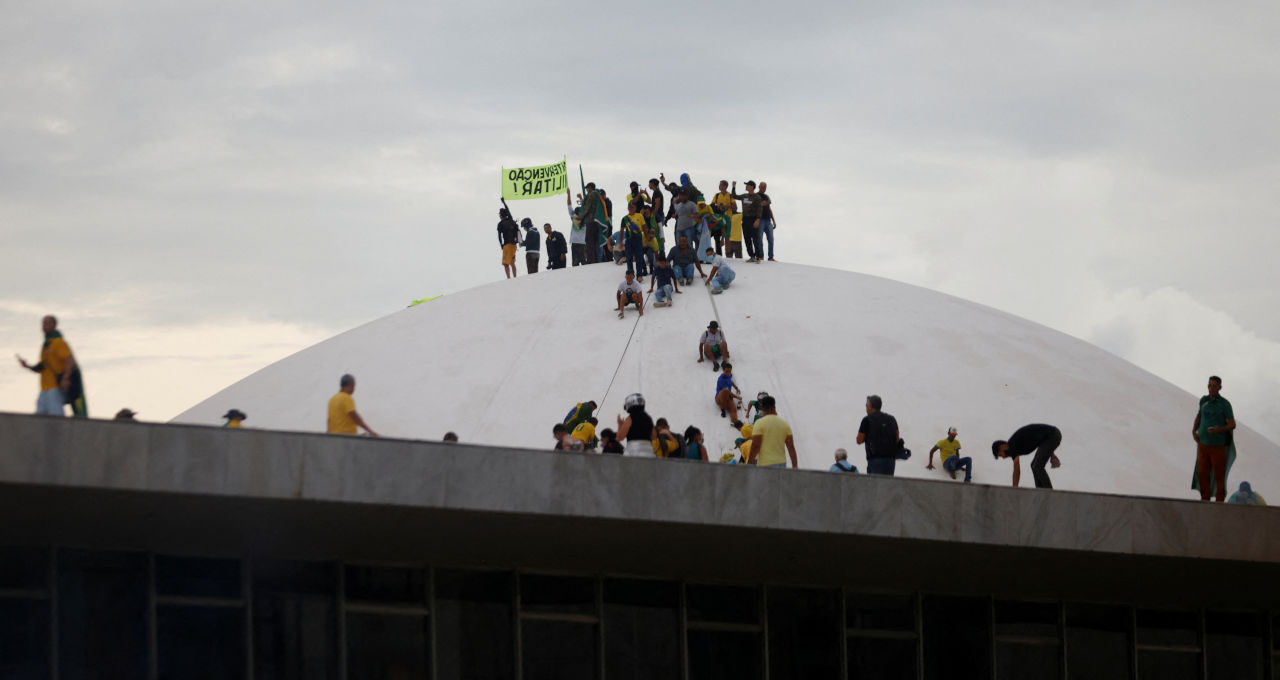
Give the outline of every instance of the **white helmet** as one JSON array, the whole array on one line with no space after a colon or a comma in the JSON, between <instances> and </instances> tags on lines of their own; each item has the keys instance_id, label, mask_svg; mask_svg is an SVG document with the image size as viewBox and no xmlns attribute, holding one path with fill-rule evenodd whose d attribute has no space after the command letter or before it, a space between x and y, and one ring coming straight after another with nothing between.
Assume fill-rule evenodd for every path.
<instances>
[{"instance_id":1,"label":"white helmet","mask_svg":"<svg viewBox=\"0 0 1280 680\"><path fill-rule=\"evenodd\" d=\"M639 393L632 393L625 398L624 403L624 410L629 411L636 407L645 407L645 402L644 397Z\"/></svg>"}]
</instances>

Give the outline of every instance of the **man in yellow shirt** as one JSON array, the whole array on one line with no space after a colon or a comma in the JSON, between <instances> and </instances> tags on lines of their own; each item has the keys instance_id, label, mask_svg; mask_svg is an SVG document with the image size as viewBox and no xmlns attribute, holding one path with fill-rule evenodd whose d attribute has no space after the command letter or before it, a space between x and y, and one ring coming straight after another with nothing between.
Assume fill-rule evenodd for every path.
<instances>
[{"instance_id":1,"label":"man in yellow shirt","mask_svg":"<svg viewBox=\"0 0 1280 680\"><path fill-rule=\"evenodd\" d=\"M952 479L956 479L956 470L963 468L965 472L964 482L971 482L972 461L970 457L961 457L957 455L961 447L960 442L956 439L957 431L955 427L949 427L946 438L937 442L930 450L927 469L931 470L935 469L933 463L933 455L935 451L940 452L940 461L943 467L950 475Z\"/></svg>"},{"instance_id":2,"label":"man in yellow shirt","mask_svg":"<svg viewBox=\"0 0 1280 680\"><path fill-rule=\"evenodd\" d=\"M242 422L247 418L246 414L234 408L230 410L222 417L228 421L224 425L224 427L231 428L243 428Z\"/></svg>"},{"instance_id":3,"label":"man in yellow shirt","mask_svg":"<svg viewBox=\"0 0 1280 680\"><path fill-rule=\"evenodd\" d=\"M737 213L737 204L729 190L729 182L722 179L719 183L719 192L712 198L712 203L723 207L726 213L732 215Z\"/></svg>"},{"instance_id":4,"label":"man in yellow shirt","mask_svg":"<svg viewBox=\"0 0 1280 680\"><path fill-rule=\"evenodd\" d=\"M64 404L72 404L74 416L86 417L87 413L75 359L69 347L58 330L56 317L49 315L42 318L42 327L45 337L41 350L41 361L33 366L29 364L20 356L16 357L22 367L40 374L40 391L37 402L36 414L65 416Z\"/></svg>"},{"instance_id":5,"label":"man in yellow shirt","mask_svg":"<svg viewBox=\"0 0 1280 680\"><path fill-rule=\"evenodd\" d=\"M749 462L761 467L787 467L784 452L790 457L791 468L799 468L791 429L788 423L777 415L775 397L766 396L760 399L759 407L766 414L754 423L751 442Z\"/></svg>"},{"instance_id":6,"label":"man in yellow shirt","mask_svg":"<svg viewBox=\"0 0 1280 680\"><path fill-rule=\"evenodd\" d=\"M577 425L572 431L570 436L582 442L586 450L594 449L596 442L596 427L598 420L594 417L589 417Z\"/></svg>"},{"instance_id":7,"label":"man in yellow shirt","mask_svg":"<svg viewBox=\"0 0 1280 680\"><path fill-rule=\"evenodd\" d=\"M329 400L327 432L333 434L342 434L353 435L358 434L358 428L364 428L372 438L380 436L370 428L356 411L352 395L355 389L355 378L350 374L344 374L340 380L340 391Z\"/></svg>"}]
</instances>

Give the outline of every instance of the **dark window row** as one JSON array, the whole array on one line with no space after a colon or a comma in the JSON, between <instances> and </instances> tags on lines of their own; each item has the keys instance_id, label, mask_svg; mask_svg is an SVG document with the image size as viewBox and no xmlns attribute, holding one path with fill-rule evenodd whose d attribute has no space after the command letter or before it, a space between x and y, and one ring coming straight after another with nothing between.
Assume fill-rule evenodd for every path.
<instances>
[{"instance_id":1,"label":"dark window row","mask_svg":"<svg viewBox=\"0 0 1280 680\"><path fill-rule=\"evenodd\" d=\"M735 586L621 578L263 560L243 561L106 552L0 549L0 678L49 680L56 656L58 679L149 677L153 663L158 678L209 679L336 680L343 665L348 679L541 680L676 678L704 679L977 678L1143 679L1268 678L1280 653L1280 620L1257 612L1180 611L1091 604L1016 601L944 594L870 593L821 588Z\"/></svg>"}]
</instances>

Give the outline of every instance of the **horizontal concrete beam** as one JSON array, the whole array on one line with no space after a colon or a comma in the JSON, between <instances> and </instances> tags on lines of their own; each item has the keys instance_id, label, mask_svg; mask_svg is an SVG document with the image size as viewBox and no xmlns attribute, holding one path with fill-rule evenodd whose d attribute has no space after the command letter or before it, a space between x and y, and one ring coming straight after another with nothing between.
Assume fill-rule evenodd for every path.
<instances>
[{"instance_id":1,"label":"horizontal concrete beam","mask_svg":"<svg viewBox=\"0 0 1280 680\"><path fill-rule=\"evenodd\" d=\"M0 477L7 517L2 540L64 544L104 542L122 547L204 553L268 552L373 559L442 559L450 561L621 569L668 559L674 572L811 582L844 581L852 569L878 573L891 563L905 581L926 579L939 570L938 558L970 563L971 576L996 559L1004 568L1108 570L1141 579L1146 568L1234 563L1247 574L1280 563L1280 513L1264 508L791 470L476 446L194 426L139 424L0 414ZM842 576L821 575L839 564ZM874 566L854 564L875 554ZM697 566L696 555L716 564Z\"/></svg>"}]
</instances>

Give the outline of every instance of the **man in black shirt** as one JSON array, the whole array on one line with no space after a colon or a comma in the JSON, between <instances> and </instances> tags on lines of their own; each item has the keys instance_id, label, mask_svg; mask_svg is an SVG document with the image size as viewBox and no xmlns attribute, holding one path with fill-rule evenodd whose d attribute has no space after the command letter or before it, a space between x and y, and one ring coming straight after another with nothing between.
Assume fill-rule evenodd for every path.
<instances>
[{"instance_id":1,"label":"man in black shirt","mask_svg":"<svg viewBox=\"0 0 1280 680\"><path fill-rule=\"evenodd\" d=\"M516 249L520 239L518 224L512 219L508 210L504 208L499 210L500 221L497 226L498 238L503 253L502 262L507 279L517 276L517 266L515 262Z\"/></svg>"},{"instance_id":2,"label":"man in black shirt","mask_svg":"<svg viewBox=\"0 0 1280 680\"><path fill-rule=\"evenodd\" d=\"M761 206L761 214L756 235L756 247L758 261L764 254L763 239L767 238L768 244L768 261L774 261L774 218L770 198L766 192L768 184L762 180L759 184L759 195Z\"/></svg>"},{"instance_id":3,"label":"man in black shirt","mask_svg":"<svg viewBox=\"0 0 1280 680\"><path fill-rule=\"evenodd\" d=\"M548 257L547 268L551 270L565 268L566 264L567 246L563 234L553 229L550 223L544 223L544 231L546 235L546 248Z\"/></svg>"},{"instance_id":4,"label":"man in black shirt","mask_svg":"<svg viewBox=\"0 0 1280 680\"><path fill-rule=\"evenodd\" d=\"M530 219L526 217L522 219L521 225L525 232L524 240L522 244L526 251L526 260L527 272L530 274L537 273L538 269L540 252L540 236Z\"/></svg>"},{"instance_id":5,"label":"man in black shirt","mask_svg":"<svg viewBox=\"0 0 1280 680\"><path fill-rule=\"evenodd\" d=\"M1004 458L1013 458L1014 462L1012 484L1016 488L1020 481L1020 470L1019 457L1036 451L1031 466L1036 488L1053 489L1049 476L1045 470L1046 463L1051 463L1053 468L1060 467L1060 462L1055 453L1062 440L1061 431L1055 426L1044 424L1031 424L1019 428L1007 441L999 440L992 443L993 456L997 459Z\"/></svg>"},{"instance_id":6,"label":"man in black shirt","mask_svg":"<svg viewBox=\"0 0 1280 680\"><path fill-rule=\"evenodd\" d=\"M866 415L861 421L856 440L857 444L865 444L867 461L867 473L893 476L895 471L897 456L902 447L900 433L896 419L892 416L882 411L882 399L877 395L868 395L866 403Z\"/></svg>"}]
</instances>

